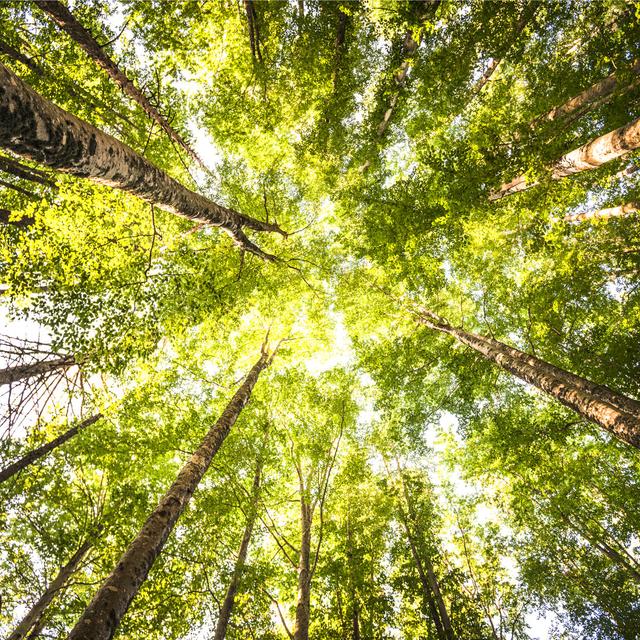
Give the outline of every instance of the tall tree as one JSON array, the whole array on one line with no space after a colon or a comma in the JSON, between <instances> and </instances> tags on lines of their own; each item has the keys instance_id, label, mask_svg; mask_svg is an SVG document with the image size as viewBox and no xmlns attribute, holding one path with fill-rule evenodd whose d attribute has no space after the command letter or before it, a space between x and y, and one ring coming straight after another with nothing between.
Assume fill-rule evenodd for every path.
<instances>
[{"instance_id":1,"label":"tall tree","mask_svg":"<svg viewBox=\"0 0 640 640\"><path fill-rule=\"evenodd\" d=\"M0 79L3 87L0 99L0 145L19 155L48 165L56 169L131 193L165 210L197 222L221 227L244 249L268 260L275 260L274 256L264 252L245 236L243 227L261 231L272 231L286 235L276 224L259 221L222 206L186 188L122 143L59 108L41 97L5 67L0 65ZM31 125L37 121L37 128Z\"/></svg>"},{"instance_id":2,"label":"tall tree","mask_svg":"<svg viewBox=\"0 0 640 640\"><path fill-rule=\"evenodd\" d=\"M131 543L112 572L105 581L74 627L69 636L69 640L106 640L113 637L121 619L147 576L155 560L162 550L168 537L219 449L249 399L260 374L271 362L275 354L269 354L266 342L262 346L261 355L229 402L220 417L207 434L201 444L181 470L175 481L161 499L155 510L147 519L137 536Z\"/></svg>"}]
</instances>

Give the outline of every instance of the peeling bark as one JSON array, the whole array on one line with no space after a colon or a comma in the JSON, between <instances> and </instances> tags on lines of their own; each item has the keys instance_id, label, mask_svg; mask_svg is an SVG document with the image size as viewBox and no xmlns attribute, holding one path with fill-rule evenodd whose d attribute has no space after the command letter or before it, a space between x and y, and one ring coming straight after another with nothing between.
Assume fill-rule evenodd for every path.
<instances>
[{"instance_id":1,"label":"peeling bark","mask_svg":"<svg viewBox=\"0 0 640 640\"><path fill-rule=\"evenodd\" d=\"M451 326L446 321L429 311L423 309L419 321L430 328L453 336L460 342L470 347L515 376L545 392L589 421L597 424L624 442L636 448L640 448L640 402L610 389L603 385L599 385L493 339L468 332Z\"/></svg>"},{"instance_id":2,"label":"peeling bark","mask_svg":"<svg viewBox=\"0 0 640 640\"><path fill-rule=\"evenodd\" d=\"M70 439L82 430L90 426L103 417L102 414L97 414L89 418L72 427L64 433L47 443L31 451L15 462L6 467L0 471L0 483L4 482L21 471L34 462L46 456L52 451Z\"/></svg>"},{"instance_id":3,"label":"peeling bark","mask_svg":"<svg viewBox=\"0 0 640 640\"><path fill-rule=\"evenodd\" d=\"M73 356L65 356L65 357L41 361L29 364L20 365L3 369L0 369L0 386L10 384L25 379L49 373L53 371L67 369L77 364Z\"/></svg>"},{"instance_id":4,"label":"peeling bark","mask_svg":"<svg viewBox=\"0 0 640 640\"><path fill-rule=\"evenodd\" d=\"M254 477L252 493L252 499L238 555L227 591L222 605L220 611L214 634L214 640L224 640L234 604L235 598L246 561L247 554L256 518L260 489L263 462L260 457L256 466Z\"/></svg>"},{"instance_id":5,"label":"peeling bark","mask_svg":"<svg viewBox=\"0 0 640 640\"><path fill-rule=\"evenodd\" d=\"M286 234L277 224L262 222L222 206L186 188L126 145L51 103L39 95L2 65L0 65L0 145L18 155L61 171L130 193L171 213L197 222L221 227L244 249L267 260L274 261L275 257L264 252L246 237L242 231L243 226L258 231Z\"/></svg>"},{"instance_id":6,"label":"peeling bark","mask_svg":"<svg viewBox=\"0 0 640 640\"><path fill-rule=\"evenodd\" d=\"M587 212L582 212L574 214L569 214L564 217L564 221L569 222L579 222L600 219L608 219L614 217L623 217L636 212L640 211L640 203L636 202L631 202L616 206Z\"/></svg>"},{"instance_id":7,"label":"peeling bark","mask_svg":"<svg viewBox=\"0 0 640 640\"><path fill-rule=\"evenodd\" d=\"M549 167L550 176L552 180L558 180L577 173L597 168L606 163L621 157L640 146L640 117L632 122L617 129L592 140L584 145L564 155ZM489 201L495 201L512 194L537 186L538 182L528 183L526 176L522 175L509 182L502 185L499 190L492 192L489 196Z\"/></svg>"},{"instance_id":8,"label":"peeling bark","mask_svg":"<svg viewBox=\"0 0 640 640\"><path fill-rule=\"evenodd\" d=\"M220 447L249 399L260 374L270 363L271 358L263 347L262 354L230 401L217 421L207 434L201 444L181 470L173 484L164 495L137 535L92 600L69 635L68 640L110 640L116 632L119 623L163 548L166 541Z\"/></svg>"},{"instance_id":9,"label":"peeling bark","mask_svg":"<svg viewBox=\"0 0 640 640\"><path fill-rule=\"evenodd\" d=\"M148 117L157 123L173 141L179 145L190 157L206 170L208 170L206 166L195 152L149 101L148 99L107 54L84 26L78 22L72 13L58 0L36 0L37 5L50 16L56 24L68 34L100 68L104 70L109 76L122 90L127 95L141 107Z\"/></svg>"},{"instance_id":10,"label":"peeling bark","mask_svg":"<svg viewBox=\"0 0 640 640\"><path fill-rule=\"evenodd\" d=\"M71 576L75 573L80 563L92 545L92 541L87 540L77 550L67 564L62 567L54 580L48 586L46 590L36 603L32 607L7 640L23 640L32 628L38 626L41 619L47 608L59 591L63 589Z\"/></svg>"}]
</instances>

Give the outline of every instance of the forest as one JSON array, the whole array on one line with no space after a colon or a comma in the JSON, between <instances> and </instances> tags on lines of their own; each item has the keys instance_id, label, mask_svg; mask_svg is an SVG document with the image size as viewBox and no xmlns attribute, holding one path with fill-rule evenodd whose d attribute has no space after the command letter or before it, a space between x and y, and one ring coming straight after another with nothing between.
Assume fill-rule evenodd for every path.
<instances>
[{"instance_id":1,"label":"forest","mask_svg":"<svg viewBox=\"0 0 640 640\"><path fill-rule=\"evenodd\" d=\"M0 639L25 640L639 640L640 623L640 1L616 0L6 0L0 2Z\"/></svg>"}]
</instances>

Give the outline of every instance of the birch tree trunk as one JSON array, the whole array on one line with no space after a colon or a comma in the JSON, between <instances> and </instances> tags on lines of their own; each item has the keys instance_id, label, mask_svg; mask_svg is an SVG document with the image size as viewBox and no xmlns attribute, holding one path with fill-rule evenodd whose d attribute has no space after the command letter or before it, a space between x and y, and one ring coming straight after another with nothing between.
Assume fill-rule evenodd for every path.
<instances>
[{"instance_id":1,"label":"birch tree trunk","mask_svg":"<svg viewBox=\"0 0 640 640\"><path fill-rule=\"evenodd\" d=\"M120 87L122 91L137 103L147 115L151 119L157 123L173 141L179 145L190 157L206 170L207 168L197 154L175 130L151 103L141 90L136 86L107 54L90 33L59 0L36 0L37 5L50 16L54 22L70 36L95 63L106 72L113 81Z\"/></svg>"},{"instance_id":2,"label":"birch tree trunk","mask_svg":"<svg viewBox=\"0 0 640 640\"><path fill-rule=\"evenodd\" d=\"M211 462L249 399L260 374L272 361L263 344L262 354L228 404L220 417L207 434L201 444L181 470L172 486L168 490L120 559L117 565L98 591L71 632L68 640L110 640L115 633L120 621L148 574L153 564Z\"/></svg>"},{"instance_id":3,"label":"birch tree trunk","mask_svg":"<svg viewBox=\"0 0 640 640\"><path fill-rule=\"evenodd\" d=\"M4 482L34 462L46 456L52 451L70 439L82 430L90 426L103 417L102 414L97 414L89 418L72 427L64 433L47 443L31 451L15 462L6 467L0 471L0 483Z\"/></svg>"},{"instance_id":4,"label":"birch tree trunk","mask_svg":"<svg viewBox=\"0 0 640 640\"><path fill-rule=\"evenodd\" d=\"M186 188L126 145L51 103L35 92L5 67L0 64L0 145L20 156L45 164L58 170L130 193L169 212L199 223L221 227L244 249L268 260L275 260L274 256L265 253L246 237L241 228L245 227L258 231L284 233L277 224L265 223L222 206Z\"/></svg>"},{"instance_id":5,"label":"birch tree trunk","mask_svg":"<svg viewBox=\"0 0 640 640\"><path fill-rule=\"evenodd\" d=\"M260 488L262 468L263 462L259 457L254 476L251 505L248 512L247 519L237 559L235 564L230 583L227 589L216 626L214 634L214 640L224 640L234 604L235 598L243 571L256 518Z\"/></svg>"},{"instance_id":6,"label":"birch tree trunk","mask_svg":"<svg viewBox=\"0 0 640 640\"><path fill-rule=\"evenodd\" d=\"M310 566L311 544L311 527L313 515L311 506L303 490L300 501L300 514L301 536L298 571L298 586L295 623L293 635L294 640L309 640L311 571Z\"/></svg>"},{"instance_id":7,"label":"birch tree trunk","mask_svg":"<svg viewBox=\"0 0 640 640\"><path fill-rule=\"evenodd\" d=\"M586 419L599 425L624 442L636 448L640 448L640 402L608 388L576 375L498 341L453 327L430 311L423 310L419 320L430 328L450 335L522 380L531 384L553 397Z\"/></svg>"},{"instance_id":8,"label":"birch tree trunk","mask_svg":"<svg viewBox=\"0 0 640 640\"><path fill-rule=\"evenodd\" d=\"M3 369L0 369L0 385L6 385L26 379L50 373L57 370L65 370L77 364L73 356L65 356L65 357L39 361L34 363L20 365Z\"/></svg>"},{"instance_id":9,"label":"birch tree trunk","mask_svg":"<svg viewBox=\"0 0 640 640\"><path fill-rule=\"evenodd\" d=\"M569 214L564 217L564 221L569 222L579 222L600 219L608 219L614 217L623 217L636 212L640 211L640 203L636 202L631 202L616 206L587 212L582 212L574 214Z\"/></svg>"},{"instance_id":10,"label":"birch tree trunk","mask_svg":"<svg viewBox=\"0 0 640 640\"><path fill-rule=\"evenodd\" d=\"M87 540L77 550L67 564L62 567L56 577L49 585L44 593L29 611L7 640L23 640L34 626L37 626L47 608L59 591L63 589L69 579L76 571L80 563L92 545L91 541Z\"/></svg>"},{"instance_id":11,"label":"birch tree trunk","mask_svg":"<svg viewBox=\"0 0 640 640\"><path fill-rule=\"evenodd\" d=\"M640 146L640 117L632 122L617 129L592 140L584 145L564 155L549 167L550 178L556 180L581 172L597 168L606 163L621 157ZM537 182L528 183L525 175L521 175L510 182L502 185L499 190L492 192L489 196L489 201L496 201L506 196L526 190L538 184Z\"/></svg>"}]
</instances>

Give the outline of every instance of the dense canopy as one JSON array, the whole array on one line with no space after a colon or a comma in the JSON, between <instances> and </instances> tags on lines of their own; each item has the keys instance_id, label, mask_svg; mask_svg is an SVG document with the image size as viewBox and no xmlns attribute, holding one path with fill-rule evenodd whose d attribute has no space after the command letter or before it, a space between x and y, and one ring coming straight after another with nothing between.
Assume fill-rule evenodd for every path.
<instances>
[{"instance_id":1,"label":"dense canopy","mask_svg":"<svg viewBox=\"0 0 640 640\"><path fill-rule=\"evenodd\" d=\"M157 640L330 640L638 640L640 621L640 4L619 0L7 0L0 4L0 494L0 636L15 640L41 638Z\"/></svg>"}]
</instances>

